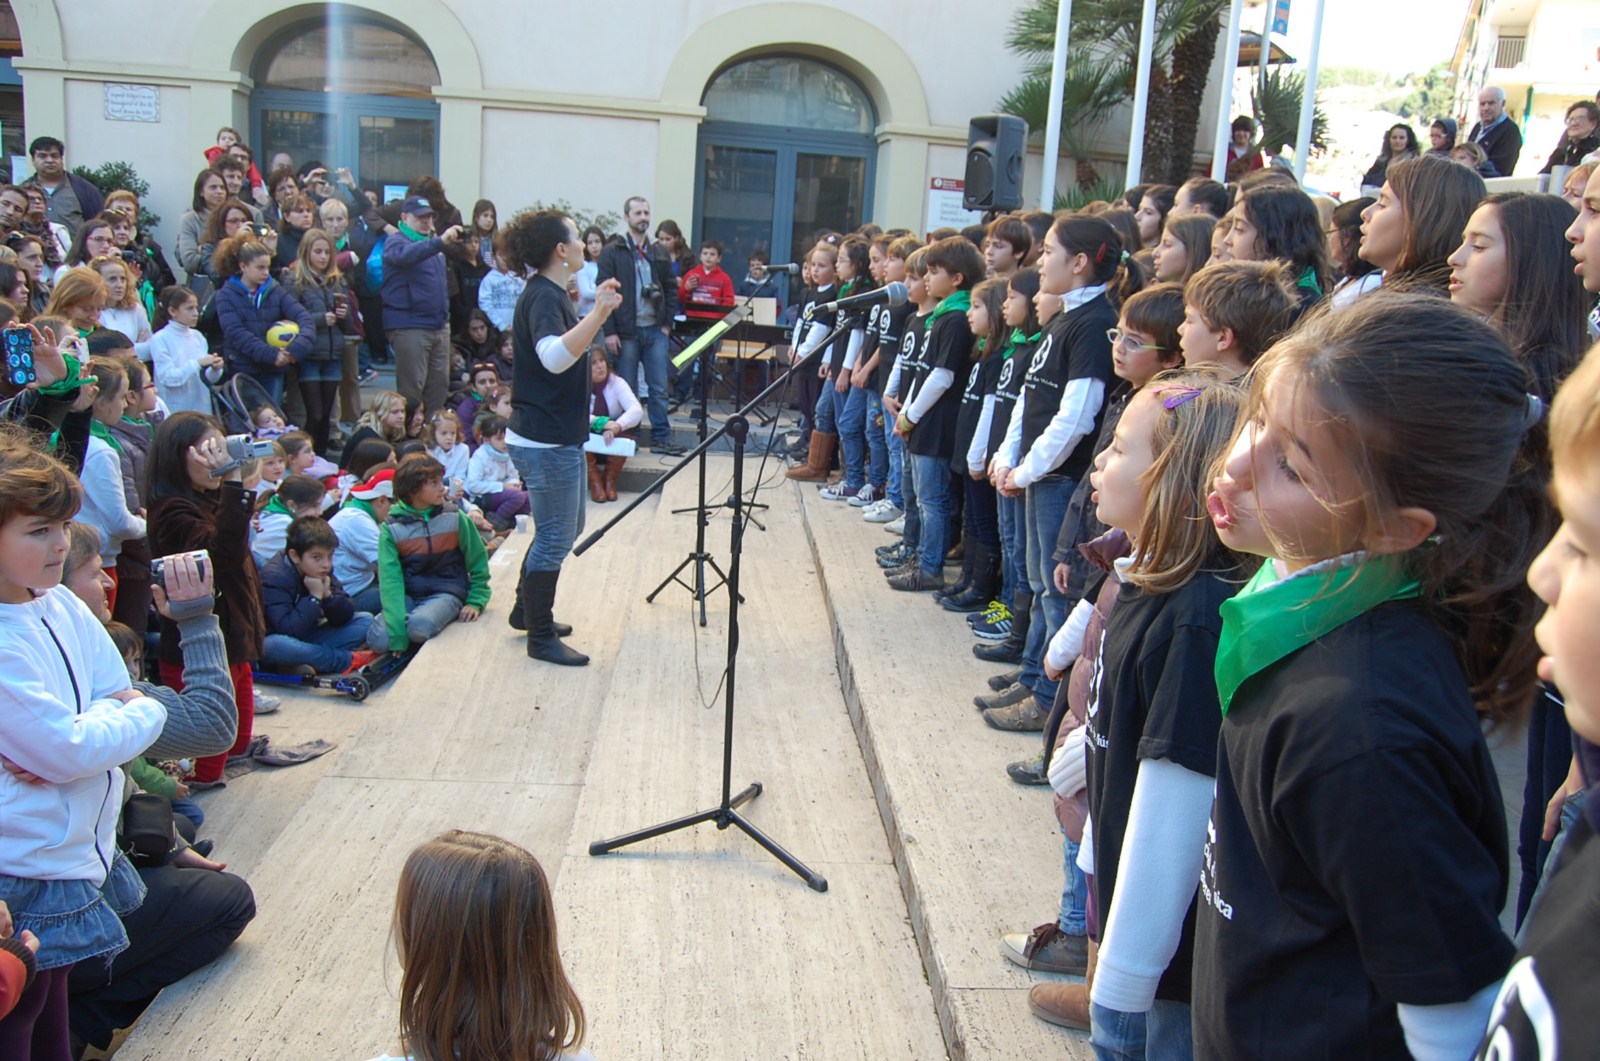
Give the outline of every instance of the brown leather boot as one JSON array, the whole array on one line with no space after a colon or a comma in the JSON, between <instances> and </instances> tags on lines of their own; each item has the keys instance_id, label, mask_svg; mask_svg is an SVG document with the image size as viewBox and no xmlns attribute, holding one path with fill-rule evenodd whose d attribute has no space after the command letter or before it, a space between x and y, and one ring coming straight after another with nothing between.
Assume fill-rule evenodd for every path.
<instances>
[{"instance_id":1,"label":"brown leather boot","mask_svg":"<svg viewBox=\"0 0 1600 1061\"><path fill-rule=\"evenodd\" d=\"M1091 1025L1089 996L1097 964L1097 944L1092 939L1088 941L1087 967L1084 982L1051 982L1037 983L1030 988L1028 998L1029 1006L1034 1015L1047 1022L1060 1026L1087 1031Z\"/></svg>"},{"instance_id":2,"label":"brown leather boot","mask_svg":"<svg viewBox=\"0 0 1600 1061\"><path fill-rule=\"evenodd\" d=\"M585 454L587 470L589 493L592 500L596 502L605 502L607 498L601 472L598 466L596 454L587 452Z\"/></svg>"},{"instance_id":3,"label":"brown leather boot","mask_svg":"<svg viewBox=\"0 0 1600 1061\"><path fill-rule=\"evenodd\" d=\"M838 439L837 434L828 433L812 430L807 462L803 465L786 472L787 479L799 481L820 482L827 480L829 466L835 451Z\"/></svg>"},{"instance_id":4,"label":"brown leather boot","mask_svg":"<svg viewBox=\"0 0 1600 1061\"><path fill-rule=\"evenodd\" d=\"M603 475L603 482L606 501L618 501L617 483L620 473L626 462L626 458L610 454Z\"/></svg>"}]
</instances>

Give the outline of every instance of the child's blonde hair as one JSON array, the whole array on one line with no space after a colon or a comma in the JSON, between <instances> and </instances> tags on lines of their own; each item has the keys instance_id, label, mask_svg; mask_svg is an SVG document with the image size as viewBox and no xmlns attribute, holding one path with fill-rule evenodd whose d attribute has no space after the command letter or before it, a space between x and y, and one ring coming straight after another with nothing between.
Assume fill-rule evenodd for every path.
<instances>
[{"instance_id":1,"label":"child's blonde hair","mask_svg":"<svg viewBox=\"0 0 1600 1061\"><path fill-rule=\"evenodd\" d=\"M905 260L906 272L908 276L920 279L925 276L928 268L926 246L918 246Z\"/></svg>"},{"instance_id":2,"label":"child's blonde hair","mask_svg":"<svg viewBox=\"0 0 1600 1061\"><path fill-rule=\"evenodd\" d=\"M1550 450L1557 470L1570 481L1576 481L1594 489L1600 489L1600 462L1595 458L1600 452L1600 344L1590 349L1576 369L1560 388L1554 400L1550 416Z\"/></svg>"},{"instance_id":3,"label":"child's blonde hair","mask_svg":"<svg viewBox=\"0 0 1600 1061\"><path fill-rule=\"evenodd\" d=\"M1204 571L1237 570L1240 560L1223 545L1205 507L1216 468L1228 452L1246 397L1222 367L1207 364L1160 372L1131 400L1158 404L1151 442L1153 463L1139 478L1144 493L1137 558L1128 579L1146 592L1163 593L1176 590Z\"/></svg>"},{"instance_id":4,"label":"child's blonde hair","mask_svg":"<svg viewBox=\"0 0 1600 1061\"><path fill-rule=\"evenodd\" d=\"M326 286L340 281L341 274L337 264L337 243L330 234L318 227L312 227L303 234L291 272L292 286L301 289L316 286ZM329 246L329 257L327 267L319 273L311 264L308 252L318 240L324 242Z\"/></svg>"},{"instance_id":5,"label":"child's blonde hair","mask_svg":"<svg viewBox=\"0 0 1600 1061\"><path fill-rule=\"evenodd\" d=\"M392 443L404 439L406 427L402 425L397 434L390 434L384 422L388 414L396 407L405 409L405 399L400 393L390 390L382 390L375 394L367 411L362 414L357 423L357 427L368 427L378 432L380 436Z\"/></svg>"},{"instance_id":6,"label":"child's blonde hair","mask_svg":"<svg viewBox=\"0 0 1600 1061\"><path fill-rule=\"evenodd\" d=\"M497 836L453 830L421 845L410 854L400 875L392 931L403 973L400 995L400 1031L404 1050L419 1061L544 1061L580 1048L586 1032L584 1010L561 964L551 890L543 868L530 852Z\"/></svg>"},{"instance_id":7,"label":"child's blonde hair","mask_svg":"<svg viewBox=\"0 0 1600 1061\"><path fill-rule=\"evenodd\" d=\"M422 439L429 448L436 448L436 430L442 426L448 426L454 429L456 442L461 443L467 441L464 436L461 423L456 413L447 409L433 414L425 424Z\"/></svg>"}]
</instances>

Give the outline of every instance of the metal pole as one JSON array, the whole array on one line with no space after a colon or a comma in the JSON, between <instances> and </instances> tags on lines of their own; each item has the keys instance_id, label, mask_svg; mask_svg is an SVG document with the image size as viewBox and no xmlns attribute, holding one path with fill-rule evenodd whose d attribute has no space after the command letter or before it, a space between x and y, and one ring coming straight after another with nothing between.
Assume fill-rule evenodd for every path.
<instances>
[{"instance_id":1,"label":"metal pole","mask_svg":"<svg viewBox=\"0 0 1600 1061\"><path fill-rule=\"evenodd\" d=\"M1041 211L1053 213L1060 146L1064 86L1069 40L1072 0L1059 0L1052 66L1041 187Z\"/></svg>"},{"instance_id":2,"label":"metal pole","mask_svg":"<svg viewBox=\"0 0 1600 1061\"><path fill-rule=\"evenodd\" d=\"M1243 0L1232 0L1224 38L1225 60L1223 81L1220 87L1211 175L1213 180L1223 183L1226 179L1227 152L1231 137L1232 100L1237 69Z\"/></svg>"},{"instance_id":3,"label":"metal pole","mask_svg":"<svg viewBox=\"0 0 1600 1061\"><path fill-rule=\"evenodd\" d=\"M1268 0L1264 3L1265 15L1258 58L1259 68L1259 91L1264 95L1266 90L1267 80L1267 67L1270 61L1271 34L1275 11L1275 5L1274 0Z\"/></svg>"},{"instance_id":4,"label":"metal pole","mask_svg":"<svg viewBox=\"0 0 1600 1061\"><path fill-rule=\"evenodd\" d=\"M1141 183L1146 119L1147 113L1155 28L1156 0L1143 0L1143 7L1138 62L1130 136L1126 187L1132 187Z\"/></svg>"},{"instance_id":5,"label":"metal pole","mask_svg":"<svg viewBox=\"0 0 1600 1061\"><path fill-rule=\"evenodd\" d=\"M1311 144L1316 91L1318 79L1320 44L1326 0L1315 0L1314 21L1296 142L1296 153L1294 163L1294 173L1297 181L1303 182Z\"/></svg>"}]
</instances>

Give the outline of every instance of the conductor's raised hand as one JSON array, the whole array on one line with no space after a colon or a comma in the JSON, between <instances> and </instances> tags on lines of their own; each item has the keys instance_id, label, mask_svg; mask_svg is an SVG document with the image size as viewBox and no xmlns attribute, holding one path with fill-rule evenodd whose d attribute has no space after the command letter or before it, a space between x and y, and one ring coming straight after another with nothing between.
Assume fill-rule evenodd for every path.
<instances>
[{"instance_id":1,"label":"conductor's raised hand","mask_svg":"<svg viewBox=\"0 0 1600 1061\"><path fill-rule=\"evenodd\" d=\"M601 282L596 288L594 308L592 312L598 315L599 320L604 321L621 305L622 299L619 280L614 277ZM607 340L608 348L612 337L608 335Z\"/></svg>"}]
</instances>

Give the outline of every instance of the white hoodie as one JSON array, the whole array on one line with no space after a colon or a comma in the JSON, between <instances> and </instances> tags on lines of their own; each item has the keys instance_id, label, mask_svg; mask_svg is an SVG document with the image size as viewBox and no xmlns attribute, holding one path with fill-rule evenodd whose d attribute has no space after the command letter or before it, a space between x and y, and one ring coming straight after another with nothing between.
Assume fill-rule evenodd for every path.
<instances>
[{"instance_id":1,"label":"white hoodie","mask_svg":"<svg viewBox=\"0 0 1600 1061\"><path fill-rule=\"evenodd\" d=\"M200 360L209 353L205 336L175 321L170 321L145 343L138 347L140 355L151 362L159 392L171 411L188 410L212 414L213 405Z\"/></svg>"},{"instance_id":2,"label":"white hoodie","mask_svg":"<svg viewBox=\"0 0 1600 1061\"><path fill-rule=\"evenodd\" d=\"M119 766L152 745L166 723L166 708L156 699L138 696L125 704L110 697L132 686L126 666L102 624L70 590L60 585L27 604L0 606L0 755L49 783L26 783L0 770L0 873L33 880L86 880L98 886L105 880L115 849L115 830L122 803L123 781Z\"/></svg>"}]
</instances>

